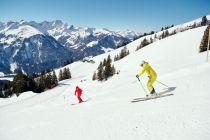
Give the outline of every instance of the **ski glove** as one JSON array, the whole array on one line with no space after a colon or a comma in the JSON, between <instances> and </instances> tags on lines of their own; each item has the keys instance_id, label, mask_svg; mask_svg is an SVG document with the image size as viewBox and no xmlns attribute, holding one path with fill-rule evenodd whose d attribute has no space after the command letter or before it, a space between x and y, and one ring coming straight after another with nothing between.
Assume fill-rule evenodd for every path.
<instances>
[{"instance_id":1,"label":"ski glove","mask_svg":"<svg viewBox=\"0 0 210 140\"><path fill-rule=\"evenodd\" d=\"M140 76L136 75L137 78L140 78L138 77Z\"/></svg>"}]
</instances>

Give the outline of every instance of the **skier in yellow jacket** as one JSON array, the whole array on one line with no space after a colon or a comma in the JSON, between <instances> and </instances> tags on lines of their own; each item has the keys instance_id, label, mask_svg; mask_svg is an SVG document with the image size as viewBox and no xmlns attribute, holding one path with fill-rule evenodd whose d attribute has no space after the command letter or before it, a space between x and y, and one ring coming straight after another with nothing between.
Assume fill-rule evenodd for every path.
<instances>
[{"instance_id":1,"label":"skier in yellow jacket","mask_svg":"<svg viewBox=\"0 0 210 140\"><path fill-rule=\"evenodd\" d=\"M149 62L142 61L141 65L142 69L140 73L135 76L138 78L145 72L148 74L149 79L147 85L149 91L151 95L155 94L155 90L153 86L153 84L157 78L157 74L156 73L153 69L148 63Z\"/></svg>"}]
</instances>

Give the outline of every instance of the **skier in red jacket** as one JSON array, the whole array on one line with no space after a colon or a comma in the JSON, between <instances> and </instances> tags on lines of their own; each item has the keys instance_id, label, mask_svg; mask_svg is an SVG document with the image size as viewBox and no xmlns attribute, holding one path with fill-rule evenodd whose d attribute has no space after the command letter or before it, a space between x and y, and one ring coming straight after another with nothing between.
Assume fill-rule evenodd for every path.
<instances>
[{"instance_id":1,"label":"skier in red jacket","mask_svg":"<svg viewBox=\"0 0 210 140\"><path fill-rule=\"evenodd\" d=\"M77 97L79 101L79 103L83 102L83 100L81 98L82 93L82 89L77 86L76 85L75 95L75 97L77 92Z\"/></svg>"}]
</instances>

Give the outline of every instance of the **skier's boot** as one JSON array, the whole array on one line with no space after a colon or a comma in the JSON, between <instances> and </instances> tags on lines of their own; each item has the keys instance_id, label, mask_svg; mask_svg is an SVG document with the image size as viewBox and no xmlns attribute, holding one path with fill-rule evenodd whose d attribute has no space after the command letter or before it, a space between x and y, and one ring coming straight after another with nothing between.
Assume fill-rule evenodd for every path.
<instances>
[{"instance_id":1,"label":"skier's boot","mask_svg":"<svg viewBox=\"0 0 210 140\"><path fill-rule=\"evenodd\" d=\"M156 96L157 94L154 88L153 88L151 92L150 93L151 96Z\"/></svg>"}]
</instances>

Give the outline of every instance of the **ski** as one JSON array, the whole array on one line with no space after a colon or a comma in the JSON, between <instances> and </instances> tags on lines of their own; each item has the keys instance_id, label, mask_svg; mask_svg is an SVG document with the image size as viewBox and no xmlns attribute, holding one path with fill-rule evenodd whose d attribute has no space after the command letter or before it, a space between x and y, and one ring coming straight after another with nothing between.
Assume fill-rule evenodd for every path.
<instances>
[{"instance_id":1,"label":"ski","mask_svg":"<svg viewBox=\"0 0 210 140\"><path fill-rule=\"evenodd\" d=\"M177 88L175 87L171 87L167 88L162 91L157 92L155 96L160 96L167 94L171 92ZM136 98L132 100L138 100L147 98L154 97L154 96L148 96L150 97Z\"/></svg>"},{"instance_id":2,"label":"ski","mask_svg":"<svg viewBox=\"0 0 210 140\"><path fill-rule=\"evenodd\" d=\"M86 100L80 103L73 103L70 105L74 106L72 105L77 105L82 104L88 101L90 101L88 100L90 99Z\"/></svg>"},{"instance_id":3,"label":"ski","mask_svg":"<svg viewBox=\"0 0 210 140\"><path fill-rule=\"evenodd\" d=\"M161 95L153 96L142 98L133 99L131 102L132 103L143 101L145 101L155 99L169 96L173 95L175 94L171 93L169 94L165 94Z\"/></svg>"}]
</instances>

